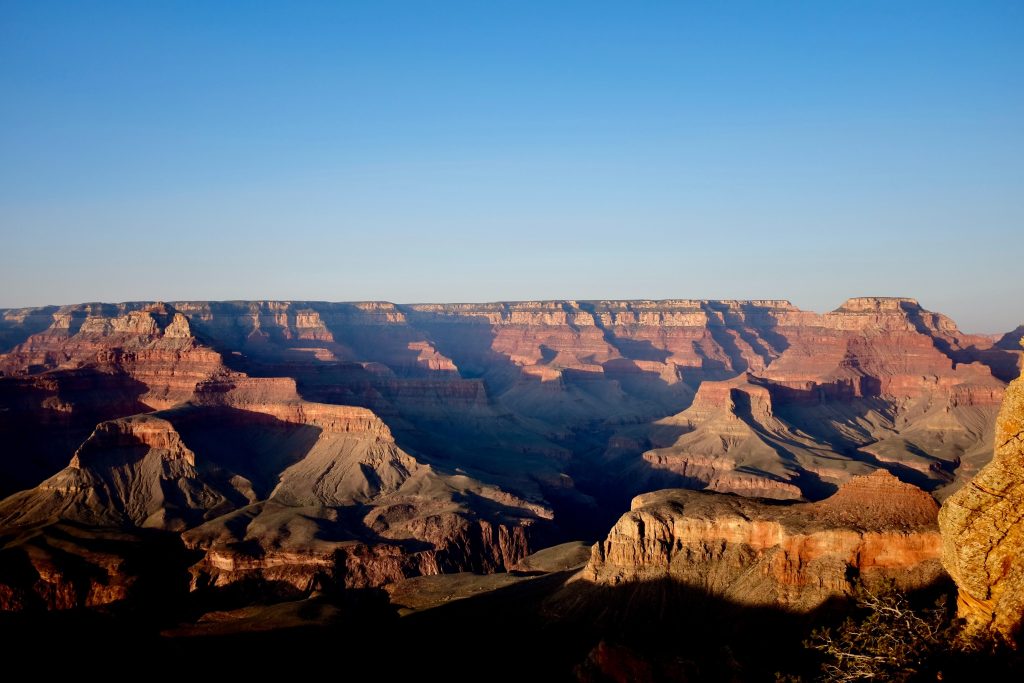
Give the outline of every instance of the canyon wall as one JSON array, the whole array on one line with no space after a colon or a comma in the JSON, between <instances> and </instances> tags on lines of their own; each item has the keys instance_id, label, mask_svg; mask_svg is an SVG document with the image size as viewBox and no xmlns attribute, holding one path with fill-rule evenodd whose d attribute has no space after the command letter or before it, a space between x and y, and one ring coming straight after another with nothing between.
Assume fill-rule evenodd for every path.
<instances>
[{"instance_id":1,"label":"canyon wall","mask_svg":"<svg viewBox=\"0 0 1024 683\"><path fill-rule=\"evenodd\" d=\"M422 573L502 570L542 544L602 532L633 495L672 486L801 501L825 499L846 483L880 469L943 496L975 473L990 458L994 419L1009 374L1016 374L1022 354L1003 339L964 334L949 319L905 298L856 298L827 314L802 311L784 300L546 301L481 304L418 304L255 301L91 304L0 311L0 496L1 552L18 571L0 576L6 606L94 604L128 593L102 587L132 585L113 549L163 536L190 558L191 589L215 591L258 582L301 593L324 583L363 588ZM91 530L129 535L100 553L82 536ZM72 566L92 566L87 583L67 583ZM79 539L55 551L73 527Z\"/></svg>"}]
</instances>

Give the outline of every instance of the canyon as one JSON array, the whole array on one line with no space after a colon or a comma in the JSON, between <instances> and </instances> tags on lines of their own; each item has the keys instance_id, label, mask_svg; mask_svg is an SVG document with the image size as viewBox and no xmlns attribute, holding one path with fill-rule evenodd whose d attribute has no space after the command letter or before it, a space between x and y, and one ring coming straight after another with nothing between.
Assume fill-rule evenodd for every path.
<instances>
[{"instance_id":1,"label":"canyon","mask_svg":"<svg viewBox=\"0 0 1024 683\"><path fill-rule=\"evenodd\" d=\"M389 587L418 576L511 571L535 551L564 541L603 539L583 574L600 583L672 574L728 595L750 588L761 602L807 608L849 590L849 568L864 576L913 575L921 584L938 574L939 543L931 504L952 494L991 460L996 412L1021 364L1019 330L1000 336L972 335L910 298L862 297L821 315L779 300L545 301L479 304L416 304L259 301L86 304L0 311L0 607L9 610L55 609L121 603L173 579L174 591L239 606L260 598L298 599L326 589L358 591ZM690 571L712 555L733 570L752 566L771 581L744 588ZM849 516L889 495L910 501L911 518L884 523ZM681 542L694 565L683 569L676 551L658 550L670 537Z\"/></svg>"}]
</instances>

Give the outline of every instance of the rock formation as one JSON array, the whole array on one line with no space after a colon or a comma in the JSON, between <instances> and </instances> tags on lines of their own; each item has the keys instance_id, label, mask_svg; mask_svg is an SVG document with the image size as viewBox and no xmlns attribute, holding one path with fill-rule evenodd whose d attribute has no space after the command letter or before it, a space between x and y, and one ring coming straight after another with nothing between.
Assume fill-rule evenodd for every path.
<instances>
[{"instance_id":1,"label":"rock formation","mask_svg":"<svg viewBox=\"0 0 1024 683\"><path fill-rule=\"evenodd\" d=\"M883 471L853 478L833 496L821 502L786 505L772 504L737 496L681 490L665 490L638 496L604 541L593 546L591 560L579 577L603 585L670 579L739 604L780 607L804 611L815 608L830 598L850 594L855 581L877 588L892 580L903 589L924 587L941 577L941 541L936 523L938 506L929 495Z\"/></svg>"},{"instance_id":2,"label":"rock formation","mask_svg":"<svg viewBox=\"0 0 1024 683\"><path fill-rule=\"evenodd\" d=\"M481 304L399 304L260 301L94 304L0 311L0 497L0 534L37 541L3 545L18 573L0 576L11 605L68 606L71 599L49 600L71 566L133 566L100 559L80 540L82 562L37 562L64 524L80 530L167 538L195 555L189 574L193 589L214 590L256 582L300 593L325 582L351 587L379 585L416 574L507 569L542 543L597 533L633 494L675 486L794 500L821 500L847 481L880 468L941 494L975 472L990 456L994 417L1009 372L1021 358L1003 339L962 334L951 321L910 299L857 298L826 314L801 311L787 301L542 301ZM116 598L76 583L77 604ZM95 570L89 576L116 576L118 571Z\"/></svg>"},{"instance_id":3,"label":"rock formation","mask_svg":"<svg viewBox=\"0 0 1024 683\"><path fill-rule=\"evenodd\" d=\"M264 380L226 375L215 384L199 386L191 402L178 408L102 422L74 455L68 467L34 488L0 501L0 528L38 528L65 521L101 528L153 528L182 533L186 546L205 555L192 569L194 588L224 587L240 580L289 585L297 591L308 591L323 579L352 587L374 586L413 575L465 570L492 571L510 566L530 551L526 529L537 519L551 518L551 511L466 477L440 475L398 448L386 425L365 408L306 403L297 396L292 380ZM46 573L40 571L37 585L49 583Z\"/></svg>"},{"instance_id":4,"label":"rock formation","mask_svg":"<svg viewBox=\"0 0 1024 683\"><path fill-rule=\"evenodd\" d=\"M188 401L196 386L226 368L257 377L293 377L307 400L363 406L385 419L399 438L427 454L460 449L458 460L471 459L509 485L528 486L519 464L504 456L511 448L530 458L530 469L551 486L562 479L566 435L597 422L650 449L673 447L654 435L696 430L673 450L688 453L688 441L703 440L702 455L736 463L731 471L704 472L699 462L673 462L666 451L646 458L649 464L711 488L785 497L820 497L850 476L884 465L933 487L949 483L960 473L973 474L989 455L992 420L1004 386L1001 376L1020 359L1002 340L962 334L947 317L926 311L913 299L857 298L824 315L799 310L786 301L549 301L484 304L423 304L288 302L184 302L172 304L93 304L2 312L0 338L16 343L0 359L0 396L10 397L11 409L0 415L0 435L8 435L31 464L0 460L3 483L30 485L58 471L97 422ZM90 382L108 394L101 404L81 395ZM638 465L643 449L629 452L634 479L651 470ZM719 429L727 431L721 448L710 448ZM633 425L657 421L651 430L636 434Z\"/></svg>"},{"instance_id":5,"label":"rock formation","mask_svg":"<svg viewBox=\"0 0 1024 683\"><path fill-rule=\"evenodd\" d=\"M959 614L967 620L969 632L992 634L1019 645L1024 617L1024 480L1024 376L1010 384L996 422L994 458L971 481L945 502L940 513L940 524L943 535L943 563L957 584Z\"/></svg>"}]
</instances>

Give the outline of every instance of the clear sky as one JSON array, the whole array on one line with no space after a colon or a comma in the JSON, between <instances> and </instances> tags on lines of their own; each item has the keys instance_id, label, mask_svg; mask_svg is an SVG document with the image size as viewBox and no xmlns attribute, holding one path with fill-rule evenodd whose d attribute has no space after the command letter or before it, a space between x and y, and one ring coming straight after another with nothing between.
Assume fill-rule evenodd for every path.
<instances>
[{"instance_id":1,"label":"clear sky","mask_svg":"<svg viewBox=\"0 0 1024 683\"><path fill-rule=\"evenodd\" d=\"M1024 241L1024 3L1018 1L586 2L125 2L0 2L0 306L151 299L293 298L326 300L459 301L547 298L788 298L805 309L828 310L854 295L907 295L951 315L968 331L1005 331L1024 321L1021 245Z\"/></svg>"}]
</instances>

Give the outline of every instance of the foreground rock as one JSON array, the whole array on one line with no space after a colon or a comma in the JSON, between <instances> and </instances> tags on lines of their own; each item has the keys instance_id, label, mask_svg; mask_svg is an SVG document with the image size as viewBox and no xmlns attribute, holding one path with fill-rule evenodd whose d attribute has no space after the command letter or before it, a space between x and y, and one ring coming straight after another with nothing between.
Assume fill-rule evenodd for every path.
<instances>
[{"instance_id":1,"label":"foreground rock","mask_svg":"<svg viewBox=\"0 0 1024 683\"><path fill-rule=\"evenodd\" d=\"M604 541L593 546L592 557L579 578L610 586L628 582L654 581L668 578L739 604L782 607L802 611L812 610L830 598L849 594L856 581L875 588L893 580L902 590L925 587L941 577L941 541L936 523L938 506L930 496L881 470L871 475L855 477L830 498L818 503L782 505L733 496L682 490L666 490L638 496Z\"/></svg>"},{"instance_id":2,"label":"foreground rock","mask_svg":"<svg viewBox=\"0 0 1024 683\"><path fill-rule=\"evenodd\" d=\"M967 620L969 630L975 633L991 633L1013 642L1019 641L1024 620L1024 483L1024 376L1009 385L997 420L994 458L973 480L945 503L939 516L943 537L943 563L958 585L958 605L960 616Z\"/></svg>"}]
</instances>

